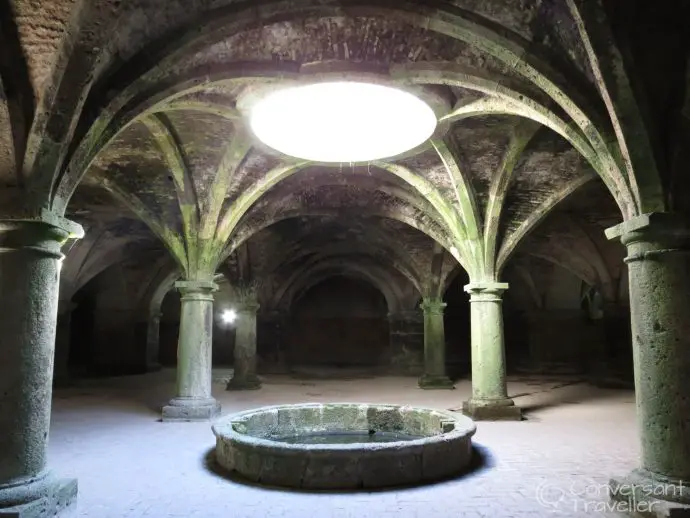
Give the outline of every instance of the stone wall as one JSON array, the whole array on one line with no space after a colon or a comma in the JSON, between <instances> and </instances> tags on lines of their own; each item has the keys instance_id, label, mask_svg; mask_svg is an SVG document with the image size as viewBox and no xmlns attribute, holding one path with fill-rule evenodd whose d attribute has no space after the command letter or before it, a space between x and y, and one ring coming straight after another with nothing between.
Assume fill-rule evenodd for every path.
<instances>
[{"instance_id":1,"label":"stone wall","mask_svg":"<svg viewBox=\"0 0 690 518\"><path fill-rule=\"evenodd\" d=\"M288 350L288 362L293 365L370 366L377 366L387 363L389 352L389 340L386 302L382 295L370 285L357 280L342 278L332 278L308 290L297 302L293 309L287 330Z\"/></svg>"}]
</instances>

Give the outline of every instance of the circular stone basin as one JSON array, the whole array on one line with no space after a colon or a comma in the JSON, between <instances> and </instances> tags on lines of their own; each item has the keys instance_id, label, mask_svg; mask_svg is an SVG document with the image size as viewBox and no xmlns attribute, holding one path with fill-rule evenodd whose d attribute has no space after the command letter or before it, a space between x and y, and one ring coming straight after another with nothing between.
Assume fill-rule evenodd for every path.
<instances>
[{"instance_id":1,"label":"circular stone basin","mask_svg":"<svg viewBox=\"0 0 690 518\"><path fill-rule=\"evenodd\" d=\"M464 416L436 410L405 406L344 403L328 404L306 404L265 407L236 414L219 419L213 426L216 442L216 460L222 467L255 482L297 488L342 489L367 488L414 484L438 480L463 471L471 461L471 438L476 429L472 420Z\"/></svg>"}]
</instances>

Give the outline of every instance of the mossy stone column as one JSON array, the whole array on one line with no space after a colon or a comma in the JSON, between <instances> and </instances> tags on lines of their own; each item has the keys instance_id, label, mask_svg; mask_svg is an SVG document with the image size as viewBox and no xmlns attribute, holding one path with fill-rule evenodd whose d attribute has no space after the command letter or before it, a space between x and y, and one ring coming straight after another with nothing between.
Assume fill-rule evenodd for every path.
<instances>
[{"instance_id":1,"label":"mossy stone column","mask_svg":"<svg viewBox=\"0 0 690 518\"><path fill-rule=\"evenodd\" d=\"M147 326L146 351L146 372L153 372L158 371L162 368L159 362L160 334L160 325L162 313L158 312L154 312L149 314Z\"/></svg>"},{"instance_id":2,"label":"mossy stone column","mask_svg":"<svg viewBox=\"0 0 690 518\"><path fill-rule=\"evenodd\" d=\"M641 505L653 500L659 512L668 506L676 508L671 516L690 516L690 233L688 228L675 214L655 213L640 216L607 230L608 239L619 238L627 248L628 255L625 260L628 266L637 413L641 446L641 466L629 475L611 482L612 497L630 504Z\"/></svg>"},{"instance_id":3,"label":"mossy stone column","mask_svg":"<svg viewBox=\"0 0 690 518\"><path fill-rule=\"evenodd\" d=\"M219 288L213 281L180 281L175 284L181 294L181 315L177 359L177 395L168 405L163 408L162 415L164 421L207 421L220 415L220 404L212 397L212 360L213 294Z\"/></svg>"},{"instance_id":4,"label":"mossy stone column","mask_svg":"<svg viewBox=\"0 0 690 518\"><path fill-rule=\"evenodd\" d=\"M446 374L445 361L445 335L443 314L446 304L439 298L424 298L420 306L423 311L424 319L424 373L418 384L421 389L454 389L453 383Z\"/></svg>"},{"instance_id":5,"label":"mossy stone column","mask_svg":"<svg viewBox=\"0 0 690 518\"><path fill-rule=\"evenodd\" d=\"M257 349L267 351L266 363L264 367L274 374L284 374L289 372L286 355L286 338L289 315L281 311L275 310L261 314L257 323Z\"/></svg>"},{"instance_id":6,"label":"mossy stone column","mask_svg":"<svg viewBox=\"0 0 690 518\"><path fill-rule=\"evenodd\" d=\"M405 310L388 314L390 354L390 367L392 373L404 375L423 375L423 350L424 336L422 319L419 310Z\"/></svg>"},{"instance_id":7,"label":"mossy stone column","mask_svg":"<svg viewBox=\"0 0 690 518\"><path fill-rule=\"evenodd\" d=\"M56 224L39 221L0 221L0 516L27 517L52 516L77 498L77 480L60 480L47 469L47 447L50 422L60 263L63 258L60 247L70 237L80 237L84 234L80 226L55 216Z\"/></svg>"},{"instance_id":8,"label":"mossy stone column","mask_svg":"<svg viewBox=\"0 0 690 518\"><path fill-rule=\"evenodd\" d=\"M240 300L237 306L236 333L234 353L234 373L227 385L227 390L253 390L261 388L261 383L257 375L257 313L260 306L255 298L250 297Z\"/></svg>"},{"instance_id":9,"label":"mossy stone column","mask_svg":"<svg viewBox=\"0 0 690 518\"><path fill-rule=\"evenodd\" d=\"M476 420L521 420L521 411L508 396L507 392L502 305L503 294L508 288L508 284L495 282L468 283L464 290L470 294L471 320L471 351L472 397L462 405L464 413Z\"/></svg>"}]
</instances>

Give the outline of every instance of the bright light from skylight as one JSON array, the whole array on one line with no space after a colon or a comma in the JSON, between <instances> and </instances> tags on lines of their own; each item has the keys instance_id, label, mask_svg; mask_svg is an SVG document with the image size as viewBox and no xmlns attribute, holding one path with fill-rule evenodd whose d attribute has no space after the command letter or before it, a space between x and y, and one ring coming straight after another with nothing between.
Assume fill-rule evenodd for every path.
<instances>
[{"instance_id":1,"label":"bright light from skylight","mask_svg":"<svg viewBox=\"0 0 690 518\"><path fill-rule=\"evenodd\" d=\"M255 135L266 145L287 155L312 161L338 163L365 162L397 156L422 144L431 137L436 128L437 118L431 107L411 93L382 85L353 82L327 82L288 88L276 91L261 99L252 109L250 115L250 125Z\"/></svg>"},{"instance_id":2,"label":"bright light from skylight","mask_svg":"<svg viewBox=\"0 0 690 518\"><path fill-rule=\"evenodd\" d=\"M235 311L231 309L227 309L229 310L224 310L221 315L221 319L223 323L227 324L231 324L235 322L237 315Z\"/></svg>"}]
</instances>

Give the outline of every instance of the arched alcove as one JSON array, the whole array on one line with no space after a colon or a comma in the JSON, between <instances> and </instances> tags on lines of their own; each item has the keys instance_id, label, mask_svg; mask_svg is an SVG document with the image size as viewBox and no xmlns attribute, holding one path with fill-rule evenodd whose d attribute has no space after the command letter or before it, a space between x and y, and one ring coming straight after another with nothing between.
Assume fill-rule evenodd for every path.
<instances>
[{"instance_id":1,"label":"arched alcove","mask_svg":"<svg viewBox=\"0 0 690 518\"><path fill-rule=\"evenodd\" d=\"M82 375L88 372L91 368L93 361L93 346L95 338L95 318L94 318L96 303L94 291L86 288L77 292L72 300L74 308L71 314L70 322L69 345L68 359L69 371L74 375Z\"/></svg>"},{"instance_id":2,"label":"arched alcove","mask_svg":"<svg viewBox=\"0 0 690 518\"><path fill-rule=\"evenodd\" d=\"M72 299L74 306L71 316L70 348L68 361L71 371L76 374L103 375L119 375L146 372L146 315L139 312L133 301L129 271L120 264L116 264L100 273L79 290Z\"/></svg>"},{"instance_id":3,"label":"arched alcove","mask_svg":"<svg viewBox=\"0 0 690 518\"><path fill-rule=\"evenodd\" d=\"M163 299L160 310L159 347L159 363L163 366L175 366L177 363L177 347L179 331L180 313L180 295L178 291L174 289L170 289Z\"/></svg>"},{"instance_id":4,"label":"arched alcove","mask_svg":"<svg viewBox=\"0 0 690 518\"><path fill-rule=\"evenodd\" d=\"M288 358L289 363L294 366L301 365L332 367L373 367L386 364L389 345L389 334L387 316L388 310L385 298L381 292L365 281L349 277L332 276L309 288L293 303L290 316Z\"/></svg>"},{"instance_id":5,"label":"arched alcove","mask_svg":"<svg viewBox=\"0 0 690 518\"><path fill-rule=\"evenodd\" d=\"M530 258L529 266L519 265L506 269L505 276L510 285L504 301L506 325L506 355L513 358L512 365L520 371L585 373L591 370L593 361L604 353L605 343L602 319L591 317L586 303L583 298L583 281L572 272L557 264L543 259ZM512 327L517 331L511 334Z\"/></svg>"},{"instance_id":6,"label":"arched alcove","mask_svg":"<svg viewBox=\"0 0 690 518\"><path fill-rule=\"evenodd\" d=\"M444 324L446 343L446 362L448 375L452 378L467 377L471 369L471 335L470 314L469 295L464 292L464 287L469 281L468 275L463 269L459 268L455 276L448 286L442 298L447 305L444 312Z\"/></svg>"}]
</instances>

